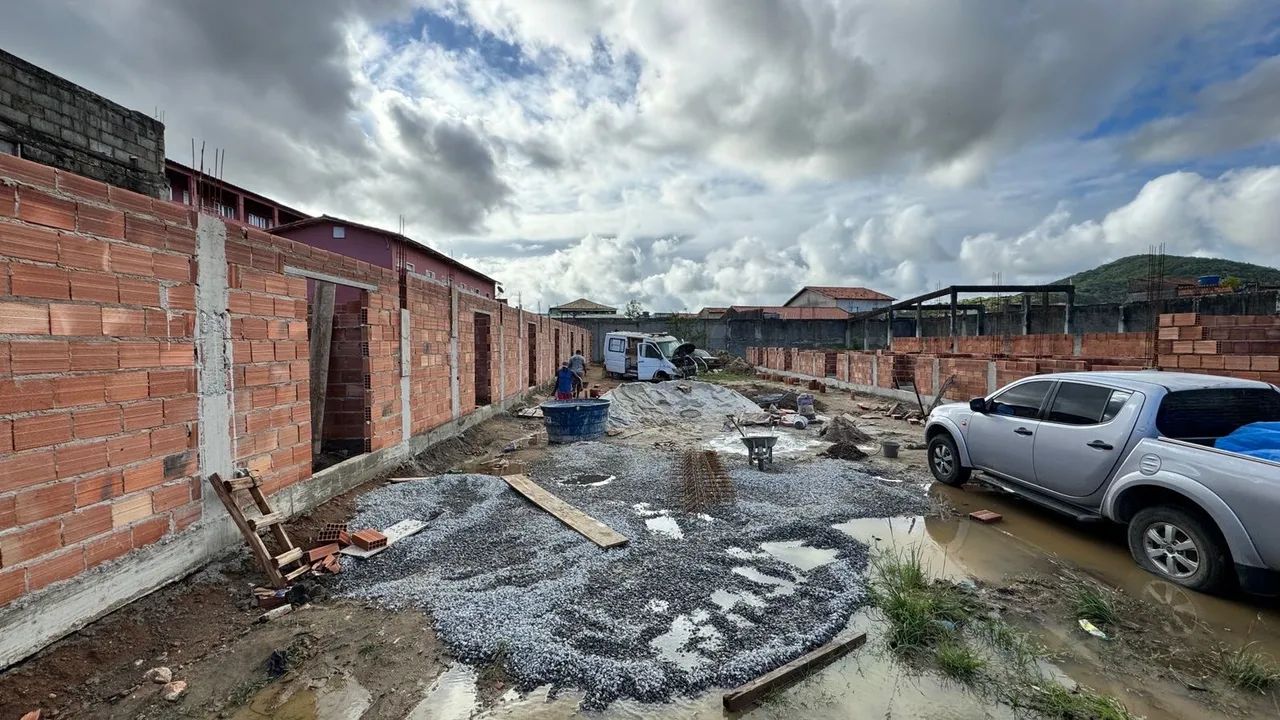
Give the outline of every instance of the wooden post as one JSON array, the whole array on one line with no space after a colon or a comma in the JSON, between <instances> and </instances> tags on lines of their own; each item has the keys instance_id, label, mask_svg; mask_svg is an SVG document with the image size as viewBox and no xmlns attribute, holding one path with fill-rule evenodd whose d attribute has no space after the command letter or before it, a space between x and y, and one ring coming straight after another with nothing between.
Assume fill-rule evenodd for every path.
<instances>
[{"instance_id":1,"label":"wooden post","mask_svg":"<svg viewBox=\"0 0 1280 720\"><path fill-rule=\"evenodd\" d=\"M312 302L309 323L311 333L309 346L311 427L313 455L319 454L321 447L330 352L332 336L335 295L335 284L316 280L315 285L315 295Z\"/></svg>"}]
</instances>

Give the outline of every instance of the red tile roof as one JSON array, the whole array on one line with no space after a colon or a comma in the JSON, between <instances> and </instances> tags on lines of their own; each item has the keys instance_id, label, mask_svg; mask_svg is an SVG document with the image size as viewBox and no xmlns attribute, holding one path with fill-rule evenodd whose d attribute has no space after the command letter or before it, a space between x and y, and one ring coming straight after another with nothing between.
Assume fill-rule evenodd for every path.
<instances>
[{"instance_id":1,"label":"red tile roof","mask_svg":"<svg viewBox=\"0 0 1280 720\"><path fill-rule=\"evenodd\" d=\"M893 301L893 297L865 287L810 286L805 286L790 299L788 303L793 301L806 290L814 292L836 300L858 300Z\"/></svg>"}]
</instances>

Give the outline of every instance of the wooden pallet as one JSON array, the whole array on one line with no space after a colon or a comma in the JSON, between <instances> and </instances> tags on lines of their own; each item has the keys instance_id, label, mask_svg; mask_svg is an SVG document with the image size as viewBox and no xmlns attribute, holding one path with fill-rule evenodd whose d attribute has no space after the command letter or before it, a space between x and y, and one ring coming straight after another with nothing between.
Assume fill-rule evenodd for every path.
<instances>
[{"instance_id":1,"label":"wooden pallet","mask_svg":"<svg viewBox=\"0 0 1280 720\"><path fill-rule=\"evenodd\" d=\"M210 475L210 483L244 537L251 551L266 574L271 585L278 588L287 587L291 581L310 571L310 565L306 563L303 550L295 546L281 525L285 516L272 510L260 488L260 479L256 472L249 471L243 476L228 480L221 479L217 473ZM234 493L247 491L260 514L254 517L246 517ZM280 550L279 554L272 554L258 533L264 528L269 530Z\"/></svg>"}]
</instances>

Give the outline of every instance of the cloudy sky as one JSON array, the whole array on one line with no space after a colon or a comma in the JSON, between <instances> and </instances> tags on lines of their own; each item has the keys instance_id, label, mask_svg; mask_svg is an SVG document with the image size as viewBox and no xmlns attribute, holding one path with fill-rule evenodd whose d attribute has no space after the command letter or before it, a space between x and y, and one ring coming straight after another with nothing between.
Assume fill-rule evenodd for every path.
<instances>
[{"instance_id":1,"label":"cloudy sky","mask_svg":"<svg viewBox=\"0 0 1280 720\"><path fill-rule=\"evenodd\" d=\"M862 284L900 297L958 282L1053 280L1164 241L1169 251L1280 265L1280 4L1270 0L705 0L673 2L654 0L276 0L45 0L5 4L0 46L135 109L164 112L170 158L189 162L191 139L226 149L226 179L305 210L396 228L402 215L410 235L499 277L511 298L542 307L581 296L619 305L634 298L653 311L781 302L803 284Z\"/></svg>"}]
</instances>

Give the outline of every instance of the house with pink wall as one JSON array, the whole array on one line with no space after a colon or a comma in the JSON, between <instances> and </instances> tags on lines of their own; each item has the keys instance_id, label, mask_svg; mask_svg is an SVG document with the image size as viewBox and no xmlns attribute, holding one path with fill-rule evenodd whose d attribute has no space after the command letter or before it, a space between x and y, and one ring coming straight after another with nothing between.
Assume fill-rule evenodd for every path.
<instances>
[{"instance_id":1,"label":"house with pink wall","mask_svg":"<svg viewBox=\"0 0 1280 720\"><path fill-rule=\"evenodd\" d=\"M274 228L273 233L313 247L337 253L379 266L397 270L404 269L438 281L452 284L460 291L491 299L496 297L498 292L497 281L440 252L401 234L325 215L304 219Z\"/></svg>"}]
</instances>

